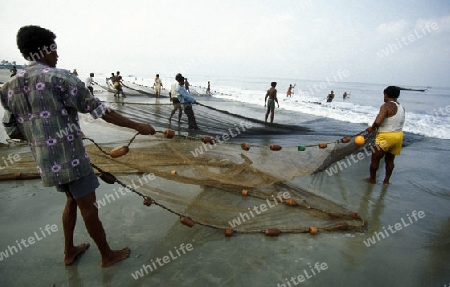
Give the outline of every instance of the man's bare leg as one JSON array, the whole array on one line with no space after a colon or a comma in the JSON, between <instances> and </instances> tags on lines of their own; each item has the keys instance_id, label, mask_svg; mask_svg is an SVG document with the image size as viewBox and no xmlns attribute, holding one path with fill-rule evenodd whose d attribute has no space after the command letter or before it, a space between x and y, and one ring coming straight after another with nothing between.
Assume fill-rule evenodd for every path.
<instances>
[{"instance_id":1,"label":"man's bare leg","mask_svg":"<svg viewBox=\"0 0 450 287\"><path fill-rule=\"evenodd\" d=\"M385 152L377 145L376 145L372 154L370 168L370 176L369 178L365 178L364 181L374 184L376 183L376 174L379 167L380 160L382 159L385 154Z\"/></svg>"},{"instance_id":2,"label":"man's bare leg","mask_svg":"<svg viewBox=\"0 0 450 287\"><path fill-rule=\"evenodd\" d=\"M265 115L265 122L267 122L268 116L270 112L270 110L268 109Z\"/></svg>"},{"instance_id":3,"label":"man's bare leg","mask_svg":"<svg viewBox=\"0 0 450 287\"><path fill-rule=\"evenodd\" d=\"M89 248L89 243L82 244L78 246L74 246L73 240L73 236L77 217L77 205L75 200L69 192L66 192L67 199L65 208L62 215L63 228L65 241L65 245L64 252L65 256L64 261L65 265L71 265L85 250Z\"/></svg>"},{"instance_id":4,"label":"man's bare leg","mask_svg":"<svg viewBox=\"0 0 450 287\"><path fill-rule=\"evenodd\" d=\"M78 206L85 223L86 228L88 232L95 242L101 254L102 259L101 266L104 267L110 266L128 257L130 250L127 246L121 250L111 250L107 242L105 232L101 222L98 216L98 209L94 204L96 201L95 191L83 197L76 200Z\"/></svg>"},{"instance_id":5,"label":"man's bare leg","mask_svg":"<svg viewBox=\"0 0 450 287\"><path fill-rule=\"evenodd\" d=\"M386 153L385 160L385 165L386 171L385 178L383 182L383 183L385 186L389 185L389 181L392 174L393 170L395 166L394 163L395 155L394 155L390 153Z\"/></svg>"},{"instance_id":6,"label":"man's bare leg","mask_svg":"<svg viewBox=\"0 0 450 287\"><path fill-rule=\"evenodd\" d=\"M271 110L270 121L270 123L273 123L274 115L274 110Z\"/></svg>"}]
</instances>

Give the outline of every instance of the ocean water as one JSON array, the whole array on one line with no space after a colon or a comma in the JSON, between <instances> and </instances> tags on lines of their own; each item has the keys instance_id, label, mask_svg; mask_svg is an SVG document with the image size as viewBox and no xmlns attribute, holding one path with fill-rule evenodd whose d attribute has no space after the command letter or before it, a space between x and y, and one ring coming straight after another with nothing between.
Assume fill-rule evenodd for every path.
<instances>
[{"instance_id":1,"label":"ocean water","mask_svg":"<svg viewBox=\"0 0 450 287\"><path fill-rule=\"evenodd\" d=\"M280 106L277 110L277 114L288 111L324 118L334 119L346 123L359 123L367 125L371 125L378 113L380 107L383 103L383 91L389 84L358 83L346 82L343 76L334 75L321 81L289 79L212 77L200 76L190 78L191 89L201 94L205 93L207 81L211 81L211 89L214 98L228 100L258 106L263 105L266 90L270 88L270 82L276 81ZM428 87L409 85L397 85L404 88L417 89L424 89L424 92L402 90L398 101L405 107L407 113L404 131L417 135L442 139L450 139L450 87ZM128 80L145 85L152 85L154 79L148 78L128 78ZM293 96L288 98L286 92L290 84L295 85ZM326 103L326 97L333 89L335 97L332 103ZM342 96L345 91L350 95L345 101ZM172 80L162 79L167 83L172 83Z\"/></svg>"},{"instance_id":2,"label":"ocean water","mask_svg":"<svg viewBox=\"0 0 450 287\"><path fill-rule=\"evenodd\" d=\"M179 218L157 207L145 208L136 197L130 194L99 211L111 243L115 246L130 245L133 255L121 264L105 269L98 268L99 254L93 247L74 267L66 268L61 264L62 234L55 235L46 242L27 249L34 256L18 253L0 263L1 286L82 286L277 286L281 287L308 286L450 286L450 180L447 169L450 149L449 112L450 88L408 86L408 88L427 88L426 92L402 91L399 101L406 108L405 143L401 155L395 158L396 166L388 188L381 184L384 174L383 162L379 169L377 185L368 184L361 179L368 177L370 158L366 157L334 173L324 172L292 179L292 183L356 212L367 222L367 231L359 233L320 233L315 236L307 234L282 234L278 237L266 237L261 234L238 234L228 239L220 231L196 225L191 229L179 224ZM198 135L218 135L242 120L254 120L256 128L232 140L263 144L276 141L292 146L336 139L360 132L372 123L383 101L382 91L388 85L343 82L339 81L303 81L290 79L191 77L192 93L199 102L222 111L193 106L201 131ZM41 187L38 181L0 183L1 195L0 207L2 211L0 247L4 250L8 245L50 222L46 218L59 219L64 198L54 196L54 189ZM180 126L166 123L170 107L166 89L159 101L147 94L125 89L128 96L125 102L161 104L160 108L136 104L118 104L117 110L134 119L152 123L157 129L172 128L181 133L187 133L185 120ZM275 125L264 125L264 97L271 81L277 81L280 106L275 112ZM182 244L192 244L192 250L177 257L136 279L137 271L180 248ZM96 125L83 124L83 129L103 143L125 141L126 136L111 135L111 128L99 129ZM151 93L152 89L141 85L151 86L153 79L126 77L130 87ZM111 94L98 88L98 98L108 102L117 102ZM102 183L96 194L100 198L111 192L111 187ZM77 240L90 241L82 226L77 229ZM297 84L292 98L286 98L285 93L289 84ZM333 103L326 103L325 97L332 89L336 95ZM212 98L204 95L207 80L211 81ZM173 81L169 78L161 78L166 87ZM345 90L351 97L344 101L342 95ZM30 207L17 213L24 202ZM47 243L61 252L57 253L49 250ZM97 81L102 84L104 78L100 73ZM324 82L327 87L315 91ZM322 266L319 272L315 267Z\"/></svg>"}]
</instances>

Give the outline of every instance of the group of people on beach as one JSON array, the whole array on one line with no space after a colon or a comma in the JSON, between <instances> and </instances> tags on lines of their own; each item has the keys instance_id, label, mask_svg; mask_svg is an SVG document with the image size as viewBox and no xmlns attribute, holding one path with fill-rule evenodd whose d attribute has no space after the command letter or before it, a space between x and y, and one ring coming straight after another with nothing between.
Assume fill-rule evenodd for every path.
<instances>
[{"instance_id":1,"label":"group of people on beach","mask_svg":"<svg viewBox=\"0 0 450 287\"><path fill-rule=\"evenodd\" d=\"M171 120L174 114L178 111L178 123L181 123L182 111L183 109L188 119L188 129L199 130L192 107L192 104L196 104L198 102L189 94L189 84L186 77L185 79L182 74L178 73L175 77L176 82L171 85L171 89L169 93L170 100L173 105L173 109L168 120L171 124Z\"/></svg>"},{"instance_id":2,"label":"group of people on beach","mask_svg":"<svg viewBox=\"0 0 450 287\"><path fill-rule=\"evenodd\" d=\"M111 83L114 88L115 89L114 96L120 98L120 94L122 94L122 98L126 98L126 95L124 94L122 86L123 86L123 80L121 74L120 76L120 71L117 71L116 74L112 73L111 72L111 77L108 79L107 78L107 83L109 87ZM110 83L108 83L108 81L109 79Z\"/></svg>"},{"instance_id":3,"label":"group of people on beach","mask_svg":"<svg viewBox=\"0 0 450 287\"><path fill-rule=\"evenodd\" d=\"M153 135L156 131L150 124L137 122L121 115L100 101L79 78L66 70L55 68L59 57L56 49L45 49L49 47L56 47L55 34L50 30L37 26L23 26L17 33L17 45L24 58L29 60L31 55L37 55L38 50L47 52L30 62L24 72L18 73L2 86L0 93L1 103L5 109L3 121L6 132L10 138L27 141L33 155L44 186L55 186L56 190L65 194L66 202L62 217L64 237L64 265L72 265L78 257L90 247L89 243L74 245L74 234L77 217L77 209L79 209L87 230L101 254L101 266L105 267L113 265L129 256L131 250L127 247L116 250L110 248L103 225L99 218L95 192L100 184L94 172L84 146L77 113L90 113L94 119L100 118L112 124L132 129L143 135ZM399 87L389 86L384 91L384 102L373 124L366 131L370 133L378 130L376 141L378 149L373 153L370 168L370 176L366 181L372 183L376 183L376 174L381 158L385 157L386 169L384 184L388 185L394 166L394 159L401 151L403 136L402 130L405 118L404 108L397 102L400 92ZM187 80L179 72L175 77L176 82L171 86L170 97L174 105L169 121L177 109L181 120L181 107L187 115L190 129L198 129L191 105L198 102L188 93ZM265 101L267 106L266 121L270 112L272 121L276 102L279 106L277 97L276 82L272 82L270 89L266 92ZM122 81L120 72L112 73L110 79L120 96ZM72 125L78 129L57 140L54 135ZM58 109L50 111L48 107L54 107Z\"/></svg>"}]
</instances>

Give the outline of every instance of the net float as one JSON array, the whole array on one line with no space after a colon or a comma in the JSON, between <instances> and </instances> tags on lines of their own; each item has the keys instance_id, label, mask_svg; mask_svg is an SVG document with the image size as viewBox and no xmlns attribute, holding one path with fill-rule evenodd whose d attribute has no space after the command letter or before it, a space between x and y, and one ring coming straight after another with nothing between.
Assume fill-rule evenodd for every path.
<instances>
[{"instance_id":1,"label":"net float","mask_svg":"<svg viewBox=\"0 0 450 287\"><path fill-rule=\"evenodd\" d=\"M14 178L17 179L21 179L21 173L20 172L18 173L14 173Z\"/></svg>"},{"instance_id":2,"label":"net float","mask_svg":"<svg viewBox=\"0 0 450 287\"><path fill-rule=\"evenodd\" d=\"M275 144L272 144L268 147L270 147L270 150L274 151L278 151L282 149L283 148L279 145Z\"/></svg>"},{"instance_id":3,"label":"net float","mask_svg":"<svg viewBox=\"0 0 450 287\"><path fill-rule=\"evenodd\" d=\"M177 173L177 171L176 170L172 170L171 173L171 175L176 175Z\"/></svg>"},{"instance_id":4,"label":"net float","mask_svg":"<svg viewBox=\"0 0 450 287\"><path fill-rule=\"evenodd\" d=\"M114 184L116 181L117 180L115 176L112 174L108 172L101 172L99 176L104 182L110 184Z\"/></svg>"},{"instance_id":5,"label":"net float","mask_svg":"<svg viewBox=\"0 0 450 287\"><path fill-rule=\"evenodd\" d=\"M287 199L289 200L285 200L284 203L289 206L296 206L299 204L293 199Z\"/></svg>"},{"instance_id":6,"label":"net float","mask_svg":"<svg viewBox=\"0 0 450 287\"><path fill-rule=\"evenodd\" d=\"M350 218L351 217L355 219L359 219L359 215L355 212L351 212L350 214Z\"/></svg>"},{"instance_id":7,"label":"net float","mask_svg":"<svg viewBox=\"0 0 450 287\"><path fill-rule=\"evenodd\" d=\"M309 232L312 236L313 235L317 234L318 231L316 227L314 226L309 226Z\"/></svg>"},{"instance_id":8,"label":"net float","mask_svg":"<svg viewBox=\"0 0 450 287\"><path fill-rule=\"evenodd\" d=\"M164 133L164 137L170 139L174 138L175 134L175 131L170 129L166 129Z\"/></svg>"},{"instance_id":9,"label":"net float","mask_svg":"<svg viewBox=\"0 0 450 287\"><path fill-rule=\"evenodd\" d=\"M248 194L248 190L247 189L243 189L241 193L243 197L244 196L247 196Z\"/></svg>"},{"instance_id":10,"label":"net float","mask_svg":"<svg viewBox=\"0 0 450 287\"><path fill-rule=\"evenodd\" d=\"M280 231L281 230L275 229L266 229L265 232L264 232L266 236L270 236L275 237L279 235Z\"/></svg>"},{"instance_id":11,"label":"net float","mask_svg":"<svg viewBox=\"0 0 450 287\"><path fill-rule=\"evenodd\" d=\"M194 226L195 223L194 222L191 218L185 216L181 216L183 217L180 217L180 221L182 224L187 226L190 227Z\"/></svg>"},{"instance_id":12,"label":"net float","mask_svg":"<svg viewBox=\"0 0 450 287\"><path fill-rule=\"evenodd\" d=\"M363 136L359 135L357 136L356 136L354 140L357 145L363 145L365 142L365 138Z\"/></svg>"},{"instance_id":13,"label":"net float","mask_svg":"<svg viewBox=\"0 0 450 287\"><path fill-rule=\"evenodd\" d=\"M124 155L128 153L129 149L128 146L120 146L122 147L117 147L110 151L110 155L112 158L116 158Z\"/></svg>"},{"instance_id":14,"label":"net float","mask_svg":"<svg viewBox=\"0 0 450 287\"><path fill-rule=\"evenodd\" d=\"M202 138L202 142L206 144L208 143L212 145L216 143L216 141L214 137L209 136L205 136Z\"/></svg>"},{"instance_id":15,"label":"net float","mask_svg":"<svg viewBox=\"0 0 450 287\"><path fill-rule=\"evenodd\" d=\"M306 147L301 145L302 146L298 146L298 151L305 151L306 149Z\"/></svg>"},{"instance_id":16,"label":"net float","mask_svg":"<svg viewBox=\"0 0 450 287\"><path fill-rule=\"evenodd\" d=\"M352 140L348 137L344 137L346 138L342 138L341 141L343 143L347 143L351 141Z\"/></svg>"},{"instance_id":17,"label":"net float","mask_svg":"<svg viewBox=\"0 0 450 287\"><path fill-rule=\"evenodd\" d=\"M143 205L150 206L151 206L153 202L151 198L147 197L145 197L143 203Z\"/></svg>"},{"instance_id":18,"label":"net float","mask_svg":"<svg viewBox=\"0 0 450 287\"><path fill-rule=\"evenodd\" d=\"M246 142L245 142L241 144L241 148L244 150L248 151L250 148L249 144Z\"/></svg>"},{"instance_id":19,"label":"net float","mask_svg":"<svg viewBox=\"0 0 450 287\"><path fill-rule=\"evenodd\" d=\"M327 147L327 143L320 143L318 144L319 148L323 148L322 149Z\"/></svg>"},{"instance_id":20,"label":"net float","mask_svg":"<svg viewBox=\"0 0 450 287\"><path fill-rule=\"evenodd\" d=\"M226 228L225 231L225 236L227 237L231 237L233 234L233 230L230 228Z\"/></svg>"}]
</instances>

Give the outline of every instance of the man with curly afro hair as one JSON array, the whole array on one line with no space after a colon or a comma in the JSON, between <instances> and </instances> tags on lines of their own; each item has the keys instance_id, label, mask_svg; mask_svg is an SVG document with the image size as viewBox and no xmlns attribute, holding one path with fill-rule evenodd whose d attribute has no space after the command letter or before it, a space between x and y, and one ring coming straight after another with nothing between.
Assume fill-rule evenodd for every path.
<instances>
[{"instance_id":1,"label":"man with curly afro hair","mask_svg":"<svg viewBox=\"0 0 450 287\"><path fill-rule=\"evenodd\" d=\"M79 78L68 71L56 68L58 57L55 33L39 26L24 26L17 32L17 45L24 58L30 61L27 67L2 86L0 93L1 103L5 110L3 122L6 131L11 138L26 140L31 149L44 186L55 186L57 190L66 194L67 201L62 216L63 228L65 240L65 265L70 265L89 247L89 243L74 246L73 239L78 207L88 232L96 244L101 254L101 267L112 265L128 257L130 252L128 247L118 250L112 250L109 246L103 226L99 218L96 203L95 189L99 186L99 182L93 171L83 144L77 113L90 113L93 118L101 118L112 124L133 129L144 135L154 134L156 130L150 125L133 121L120 115L106 106L98 99L93 96Z\"/></svg>"}]
</instances>

